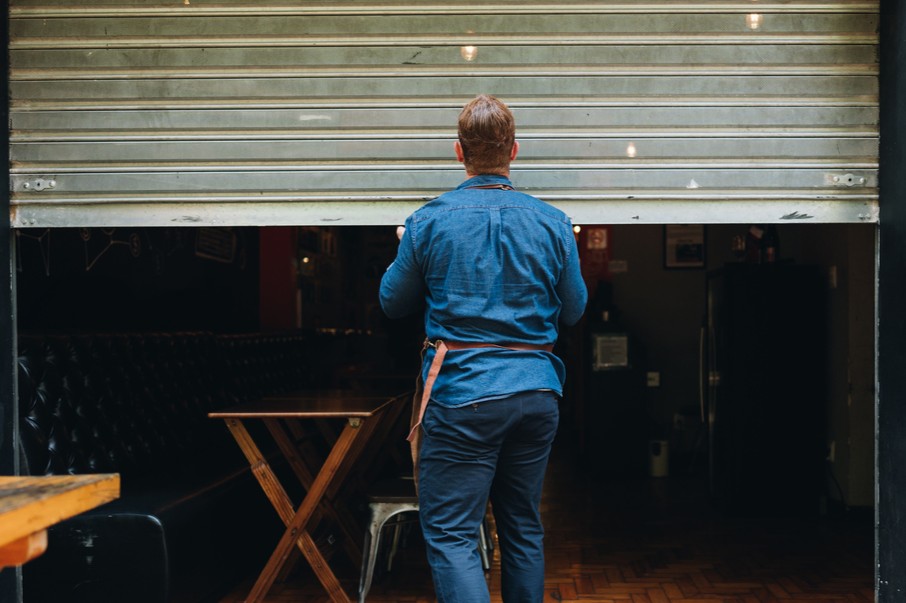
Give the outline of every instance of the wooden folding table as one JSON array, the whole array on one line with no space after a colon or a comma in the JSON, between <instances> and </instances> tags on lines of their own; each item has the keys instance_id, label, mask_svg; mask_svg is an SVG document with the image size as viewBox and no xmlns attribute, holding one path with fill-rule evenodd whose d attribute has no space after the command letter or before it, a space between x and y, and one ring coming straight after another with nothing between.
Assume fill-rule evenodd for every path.
<instances>
[{"instance_id":1,"label":"wooden folding table","mask_svg":"<svg viewBox=\"0 0 906 603\"><path fill-rule=\"evenodd\" d=\"M299 549L333 602L351 602L308 531L316 509L328 514L337 512L321 503L327 492L337 488L390 408L402 403L407 396L392 396L364 393L353 389L324 392L305 392L269 397L208 414L210 418L223 419L249 462L253 473L267 496L286 526L284 533L246 599L246 603L258 603L263 600L292 553L294 545ZM345 419L345 426L333 443L327 456L314 477L282 424L293 430L293 422L304 420ZM276 441L281 452L307 491L301 504L296 508L247 428L246 421L262 420ZM357 542L361 535L347 533L347 538L354 537Z\"/></svg>"}]
</instances>

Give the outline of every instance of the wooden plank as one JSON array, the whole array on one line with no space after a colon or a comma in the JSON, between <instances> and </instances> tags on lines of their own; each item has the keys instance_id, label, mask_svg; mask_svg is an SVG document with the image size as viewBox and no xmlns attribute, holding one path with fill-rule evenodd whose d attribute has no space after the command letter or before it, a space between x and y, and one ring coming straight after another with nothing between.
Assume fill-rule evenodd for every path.
<instances>
[{"instance_id":1,"label":"wooden plank","mask_svg":"<svg viewBox=\"0 0 906 603\"><path fill-rule=\"evenodd\" d=\"M47 533L45 529L27 536L19 539L0 547L0 567L16 566L21 565L44 553L47 547Z\"/></svg>"},{"instance_id":2,"label":"wooden plank","mask_svg":"<svg viewBox=\"0 0 906 603\"><path fill-rule=\"evenodd\" d=\"M25 538L63 520L117 498L120 491L120 478L118 474L95 474L89 475L33 476L0 476L0 546Z\"/></svg>"},{"instance_id":3,"label":"wooden plank","mask_svg":"<svg viewBox=\"0 0 906 603\"><path fill-rule=\"evenodd\" d=\"M358 394L340 391L334 392L308 392L265 398L261 400L236 406L223 410L209 413L209 418L307 418L367 418L373 415L394 399L390 397Z\"/></svg>"}]
</instances>

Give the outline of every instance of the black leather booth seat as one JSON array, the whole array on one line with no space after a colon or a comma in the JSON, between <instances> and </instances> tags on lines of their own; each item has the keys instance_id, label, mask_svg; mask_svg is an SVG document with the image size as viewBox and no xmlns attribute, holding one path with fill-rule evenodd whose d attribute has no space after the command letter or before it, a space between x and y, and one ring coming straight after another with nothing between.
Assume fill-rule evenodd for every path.
<instances>
[{"instance_id":1,"label":"black leather booth seat","mask_svg":"<svg viewBox=\"0 0 906 603\"><path fill-rule=\"evenodd\" d=\"M47 553L23 567L25 603L165 603L181 592L179 600L203 600L263 563L282 527L250 472L243 456L222 422L207 419L207 412L267 394L300 388L326 386L327 365L337 360L329 351L336 338L314 333L227 335L207 333L131 333L125 334L19 335L19 413L23 472L34 475L118 472L122 476L120 499L51 528Z\"/></svg>"}]
</instances>

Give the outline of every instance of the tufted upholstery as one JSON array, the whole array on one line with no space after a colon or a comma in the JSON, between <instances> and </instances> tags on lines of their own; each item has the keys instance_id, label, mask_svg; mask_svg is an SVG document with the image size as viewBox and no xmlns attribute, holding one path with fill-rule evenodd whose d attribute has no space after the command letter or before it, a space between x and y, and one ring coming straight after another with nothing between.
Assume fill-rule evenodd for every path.
<instances>
[{"instance_id":1,"label":"tufted upholstery","mask_svg":"<svg viewBox=\"0 0 906 603\"><path fill-rule=\"evenodd\" d=\"M227 580L253 566L248 558L263 554L280 533L279 521L260 492L238 447L222 424L205 416L213 410L270 393L329 384L331 356L323 351L337 345L337 338L313 333L220 335L209 333L126 333L118 334L21 335L19 339L19 411L23 474L117 472L121 474L121 498L51 529L48 552L25 567L25 602L35 603L46 601L132 603L168 601L175 591L209 571Z\"/></svg>"}]
</instances>

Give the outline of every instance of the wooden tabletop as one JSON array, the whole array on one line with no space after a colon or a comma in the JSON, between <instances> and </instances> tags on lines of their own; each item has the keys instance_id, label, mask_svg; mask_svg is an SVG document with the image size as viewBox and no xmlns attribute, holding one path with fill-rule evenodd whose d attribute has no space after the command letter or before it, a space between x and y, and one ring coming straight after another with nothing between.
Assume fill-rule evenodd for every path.
<instances>
[{"instance_id":1,"label":"wooden tabletop","mask_svg":"<svg viewBox=\"0 0 906 603\"><path fill-rule=\"evenodd\" d=\"M309 391L269 396L257 401L242 404L207 414L211 418L235 418L239 419L252 418L369 418L399 397L386 394L373 394L352 390L334 390L332 391Z\"/></svg>"},{"instance_id":2,"label":"wooden tabletop","mask_svg":"<svg viewBox=\"0 0 906 603\"><path fill-rule=\"evenodd\" d=\"M43 548L35 551L29 539L38 535L46 547L46 537L43 533L49 527L63 520L118 498L120 491L120 478L118 474L91 474L86 475L32 476L0 476L0 565L17 565L43 552Z\"/></svg>"}]
</instances>

